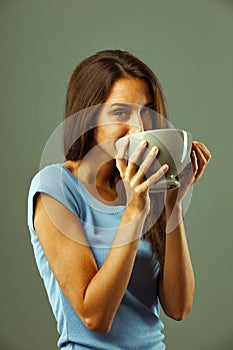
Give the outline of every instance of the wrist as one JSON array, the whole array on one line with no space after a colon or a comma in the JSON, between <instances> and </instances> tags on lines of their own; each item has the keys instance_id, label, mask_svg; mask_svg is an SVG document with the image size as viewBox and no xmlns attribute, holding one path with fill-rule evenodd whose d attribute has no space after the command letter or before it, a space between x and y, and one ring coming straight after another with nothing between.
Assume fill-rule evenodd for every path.
<instances>
[{"instance_id":1,"label":"wrist","mask_svg":"<svg viewBox=\"0 0 233 350\"><path fill-rule=\"evenodd\" d=\"M144 207L140 208L134 206L134 205L128 204L125 209L123 219L124 217L124 221L128 222L132 222L139 221L143 223L144 223L149 211L146 205Z\"/></svg>"},{"instance_id":2,"label":"wrist","mask_svg":"<svg viewBox=\"0 0 233 350\"><path fill-rule=\"evenodd\" d=\"M132 208L126 207L116 234L113 244L113 246L121 246L129 244L134 246L137 247L139 243L143 230L143 228L146 216L141 212L130 209Z\"/></svg>"},{"instance_id":3,"label":"wrist","mask_svg":"<svg viewBox=\"0 0 233 350\"><path fill-rule=\"evenodd\" d=\"M166 202L165 206L166 214L171 215L171 213L176 213L178 215L182 215L182 202L180 201L176 201L173 205L173 203Z\"/></svg>"},{"instance_id":4,"label":"wrist","mask_svg":"<svg viewBox=\"0 0 233 350\"><path fill-rule=\"evenodd\" d=\"M166 232L169 233L174 231L183 221L183 216L182 203L180 202L178 203L177 203L173 206L167 206L166 209Z\"/></svg>"}]
</instances>

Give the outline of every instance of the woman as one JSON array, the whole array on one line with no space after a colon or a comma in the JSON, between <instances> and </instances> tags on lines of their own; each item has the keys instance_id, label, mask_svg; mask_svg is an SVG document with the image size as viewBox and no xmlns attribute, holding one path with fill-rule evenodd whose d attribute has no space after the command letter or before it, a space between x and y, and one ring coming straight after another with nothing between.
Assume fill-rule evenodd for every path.
<instances>
[{"instance_id":1,"label":"woman","mask_svg":"<svg viewBox=\"0 0 233 350\"><path fill-rule=\"evenodd\" d=\"M162 332L163 325L159 317L158 299L166 315L176 320L182 320L191 310L194 292L194 277L182 217L182 201L192 185L199 180L211 156L203 142L193 142L191 156L192 172L185 170L180 179L181 187L164 193L150 194L148 189L168 171L168 165L163 165L152 177L146 178L145 174L160 150L154 147L143 163L138 165L140 157L145 152L146 142L142 142L136 149L130 160L126 160L129 134L159 127L154 111L166 118L166 111L162 92L156 76L145 64L127 52L118 50L105 50L97 53L81 62L72 74L67 90L64 146L66 161L62 164L55 164L46 167L35 176L30 187L28 207L28 222L36 259L57 323L60 336L58 346L62 349L147 349L160 350L165 349ZM172 218L173 225L169 228L168 222ZM115 143L120 139L117 150Z\"/></svg>"}]
</instances>

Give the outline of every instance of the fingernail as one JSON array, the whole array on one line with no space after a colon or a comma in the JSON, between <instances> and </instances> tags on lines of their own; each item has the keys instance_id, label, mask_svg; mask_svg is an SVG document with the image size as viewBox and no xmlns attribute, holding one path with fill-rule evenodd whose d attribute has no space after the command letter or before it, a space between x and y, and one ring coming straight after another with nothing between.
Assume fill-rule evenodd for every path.
<instances>
[{"instance_id":1,"label":"fingernail","mask_svg":"<svg viewBox=\"0 0 233 350\"><path fill-rule=\"evenodd\" d=\"M143 146L147 144L147 141L145 140L143 140L139 143Z\"/></svg>"},{"instance_id":2,"label":"fingernail","mask_svg":"<svg viewBox=\"0 0 233 350\"><path fill-rule=\"evenodd\" d=\"M158 147L154 146L153 146L151 150L153 154L154 153L157 153L158 149Z\"/></svg>"},{"instance_id":3,"label":"fingernail","mask_svg":"<svg viewBox=\"0 0 233 350\"><path fill-rule=\"evenodd\" d=\"M164 172L169 169L169 166L166 164L165 163L162 167L162 168Z\"/></svg>"}]
</instances>

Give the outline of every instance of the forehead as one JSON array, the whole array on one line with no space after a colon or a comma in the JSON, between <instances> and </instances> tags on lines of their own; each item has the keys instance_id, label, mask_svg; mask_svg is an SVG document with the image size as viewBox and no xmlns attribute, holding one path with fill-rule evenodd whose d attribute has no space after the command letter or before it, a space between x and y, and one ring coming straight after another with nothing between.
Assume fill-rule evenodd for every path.
<instances>
[{"instance_id":1,"label":"forehead","mask_svg":"<svg viewBox=\"0 0 233 350\"><path fill-rule=\"evenodd\" d=\"M107 98L106 103L114 103L118 102L135 104L144 106L149 104L153 102L153 98L150 92L148 84L142 79L138 78L121 78L114 83Z\"/></svg>"}]
</instances>

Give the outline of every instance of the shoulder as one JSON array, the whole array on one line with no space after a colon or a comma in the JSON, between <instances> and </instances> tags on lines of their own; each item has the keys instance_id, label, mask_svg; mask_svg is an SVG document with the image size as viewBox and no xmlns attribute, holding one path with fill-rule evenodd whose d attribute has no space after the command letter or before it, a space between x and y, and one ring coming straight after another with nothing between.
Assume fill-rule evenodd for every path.
<instances>
[{"instance_id":1,"label":"shoulder","mask_svg":"<svg viewBox=\"0 0 233 350\"><path fill-rule=\"evenodd\" d=\"M52 164L45 167L35 174L32 179L30 188L41 186L50 186L54 184L59 184L59 181L62 180L63 174L64 173L62 164L58 163L59 164Z\"/></svg>"},{"instance_id":2,"label":"shoulder","mask_svg":"<svg viewBox=\"0 0 233 350\"><path fill-rule=\"evenodd\" d=\"M30 186L29 192L32 191L32 192L37 191L46 192L46 193L51 191L57 193L61 192L65 192L69 189L72 190L75 186L74 180L65 167L62 164L58 163L56 164L52 164L47 166L39 171L32 179Z\"/></svg>"},{"instance_id":3,"label":"shoulder","mask_svg":"<svg viewBox=\"0 0 233 350\"><path fill-rule=\"evenodd\" d=\"M61 194L63 185L62 174L62 170L61 165L53 164L47 166L38 172L32 179L29 190L29 198L34 196L37 193L42 192L40 193L45 193L53 196L57 194Z\"/></svg>"},{"instance_id":4,"label":"shoulder","mask_svg":"<svg viewBox=\"0 0 233 350\"><path fill-rule=\"evenodd\" d=\"M28 198L28 208L30 212L33 212L35 208L35 201L37 197L37 194L42 193L47 194L61 203L70 210L76 215L79 215L80 209L80 201L78 192L76 184L73 177L62 164L58 163L59 164L52 164L45 167L33 176L29 189Z\"/></svg>"}]
</instances>

